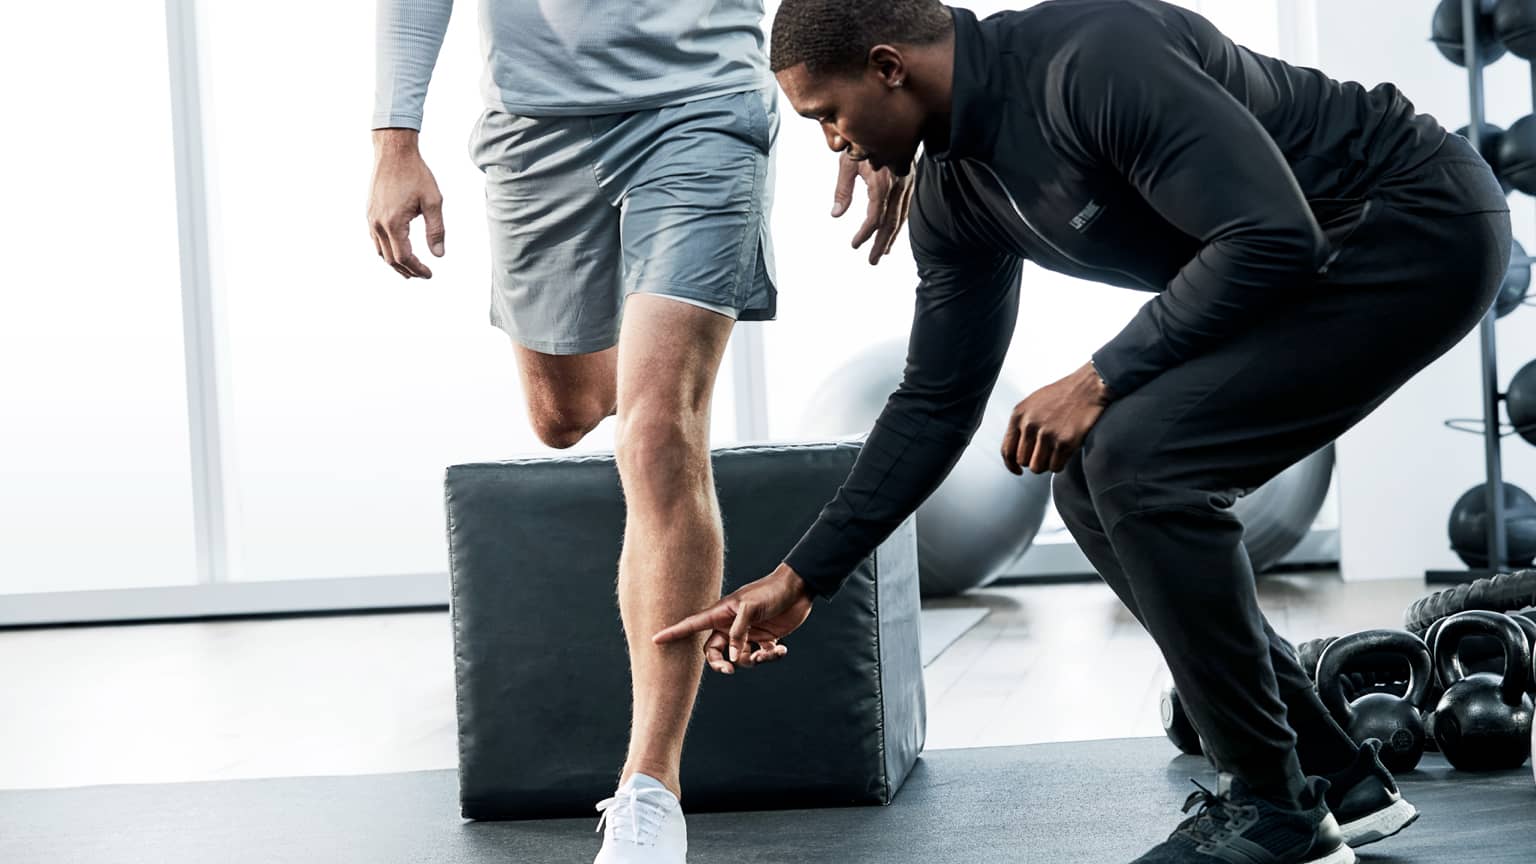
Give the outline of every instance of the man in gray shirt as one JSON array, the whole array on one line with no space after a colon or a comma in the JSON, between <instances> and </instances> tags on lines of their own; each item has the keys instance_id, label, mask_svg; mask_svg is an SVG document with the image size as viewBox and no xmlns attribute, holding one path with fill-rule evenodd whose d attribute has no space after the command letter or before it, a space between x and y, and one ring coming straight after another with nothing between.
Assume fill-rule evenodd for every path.
<instances>
[{"instance_id":1,"label":"man in gray shirt","mask_svg":"<svg viewBox=\"0 0 1536 864\"><path fill-rule=\"evenodd\" d=\"M734 320L771 320L776 303L768 225L772 186L771 153L777 130L776 91L764 51L762 0L623 0L583 5L552 0L480 0L484 106L469 149L484 174L493 264L490 319L512 338L532 423L541 441L557 449L574 445L607 416L617 414L617 459L628 510L617 592L631 660L634 724L616 795L598 805L606 831L597 864L683 864L687 833L680 807L679 757L700 677L705 637L658 647L649 634L719 597L724 543L707 448L710 404L717 372ZM379 0L375 168L368 218L377 253L403 277L431 278L431 270L411 251L409 223L420 214L432 254L444 255L441 195L417 148L427 88L450 16L452 0ZM906 212L911 182L846 158L841 163L834 216L846 209L856 172L870 187L870 209L853 245L875 236L871 264L888 252ZM708 662L727 673L731 664L716 652ZM770 642L758 647L764 657L784 650Z\"/></svg>"}]
</instances>

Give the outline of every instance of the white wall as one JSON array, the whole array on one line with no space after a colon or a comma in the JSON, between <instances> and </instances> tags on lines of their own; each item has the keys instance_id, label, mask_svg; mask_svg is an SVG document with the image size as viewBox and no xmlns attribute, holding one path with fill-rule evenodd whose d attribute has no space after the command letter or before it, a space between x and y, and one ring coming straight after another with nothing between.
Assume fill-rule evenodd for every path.
<instances>
[{"instance_id":1,"label":"white wall","mask_svg":"<svg viewBox=\"0 0 1536 864\"><path fill-rule=\"evenodd\" d=\"M1342 570L1347 580L1420 577L1425 569L1462 567L1447 545L1446 522L1455 498L1484 479L1482 439L1442 427L1446 417L1481 417L1479 350L1477 332L1413 380L1373 415L1339 441L1338 452ZM1435 0L1324 0L1310 3L1317 25L1317 65L1333 77L1373 85L1384 80L1396 83L1418 107L1454 130L1469 120L1467 73L1441 58L1427 37ZM1508 55L1486 70L1486 117L1504 128L1532 109L1528 63ZM1519 367L1536 356L1536 309L1524 308L1498 322L1500 382L1502 387ZM1506 480L1536 490L1536 449L1513 437L1504 446ZM1531 199L1516 192L1511 198L1515 237L1529 248L1536 247L1536 228Z\"/></svg>"}]
</instances>

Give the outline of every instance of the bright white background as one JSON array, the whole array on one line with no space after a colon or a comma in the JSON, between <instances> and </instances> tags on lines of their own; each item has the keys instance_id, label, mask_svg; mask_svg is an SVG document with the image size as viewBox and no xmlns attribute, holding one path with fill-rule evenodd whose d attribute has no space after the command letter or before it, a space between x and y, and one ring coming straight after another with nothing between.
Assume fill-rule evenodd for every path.
<instances>
[{"instance_id":1,"label":"bright white background","mask_svg":"<svg viewBox=\"0 0 1536 864\"><path fill-rule=\"evenodd\" d=\"M439 485L445 465L544 451L528 429L509 345L486 321L488 261L480 175L466 159L466 137L480 109L474 5L459 0L428 100L422 148L444 191L449 257L430 260L438 278L406 283L376 260L362 221L371 166L373 4L198 3L203 42L202 108L207 156L232 578L247 580L440 572L446 567ZM0 74L14 83L10 110L30 132L10 137L3 178L11 199L0 225L18 244L0 301L0 594L196 582L164 4L91 1L63 7L25 3L0 13L6 32L35 34L0 51ZM794 437L801 403L823 378L865 346L906 334L916 280L904 237L892 257L873 269L847 246L863 206L834 223L827 215L835 166L816 128L783 106L774 219L781 320L762 326L767 366L763 399L773 438ZM1476 357L1463 350L1433 370L1347 442L1343 463L1371 467L1355 483L1362 543L1399 543L1404 561L1382 573L1435 564L1449 503L1479 474L1477 439L1438 430L1443 416L1477 414ZM1397 80L1424 109L1455 127L1466 120L1465 78L1426 43L1432 0L1316 4L1310 0L1189 0L1239 42L1363 81ZM1008 376L1027 391L1074 369L1122 326L1147 296L1078 282L1029 267ZM1505 125L1530 108L1524 63L1507 57L1490 74L1490 117ZM1503 324L1506 378L1524 359L1536 314L1523 311ZM717 391L715 443L735 439L733 378L728 364ZM1532 453L1510 446L1511 476L1530 475ZM1517 237L1531 237L1528 205L1517 198ZM577 449L611 448L607 424ZM978 14L1030 4L979 3ZM1355 527L1346 489L1346 538Z\"/></svg>"},{"instance_id":2,"label":"bright white background","mask_svg":"<svg viewBox=\"0 0 1536 864\"><path fill-rule=\"evenodd\" d=\"M162 3L8 3L0 14L0 79L5 82L5 156L0 161L0 233L9 248L0 285L0 592L37 592L196 582L171 119L166 30Z\"/></svg>"}]
</instances>

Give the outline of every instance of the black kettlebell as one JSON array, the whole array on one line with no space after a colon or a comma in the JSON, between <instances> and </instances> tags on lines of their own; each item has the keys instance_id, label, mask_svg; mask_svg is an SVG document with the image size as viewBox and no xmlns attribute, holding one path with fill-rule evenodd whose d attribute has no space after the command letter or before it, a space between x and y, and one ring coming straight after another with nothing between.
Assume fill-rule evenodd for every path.
<instances>
[{"instance_id":1,"label":"black kettlebell","mask_svg":"<svg viewBox=\"0 0 1536 864\"><path fill-rule=\"evenodd\" d=\"M1479 672L1501 673L1503 661L1503 648L1496 638L1473 634L1448 645L1460 678ZM1439 677L1437 669L1425 702L1423 718L1426 731L1425 750L1438 753L1438 744L1434 736L1435 709L1444 693L1444 685ZM1439 632L1450 616L1437 619L1425 632L1424 639L1426 645L1434 646ZM1536 643L1531 644L1536 651ZM1522 630L1528 625L1522 624Z\"/></svg>"},{"instance_id":2,"label":"black kettlebell","mask_svg":"<svg viewBox=\"0 0 1536 864\"><path fill-rule=\"evenodd\" d=\"M1323 637L1302 642L1294 646L1298 662L1311 680L1316 681L1317 664L1323 651L1339 637Z\"/></svg>"},{"instance_id":3,"label":"black kettlebell","mask_svg":"<svg viewBox=\"0 0 1536 864\"><path fill-rule=\"evenodd\" d=\"M1424 705L1431 706L1421 712L1426 735L1425 740L1425 749L1429 752L1438 752L1438 744L1435 739L1434 724L1434 709L1438 704L1443 695L1444 689L1440 681L1437 668L1432 668L1431 681ZM1432 656L1438 633L1448 618L1440 618L1433 623L1424 634L1423 641L1431 650Z\"/></svg>"},{"instance_id":4,"label":"black kettlebell","mask_svg":"<svg viewBox=\"0 0 1536 864\"><path fill-rule=\"evenodd\" d=\"M1384 765L1394 773L1412 771L1422 757L1426 735L1421 713L1432 678L1432 658L1426 645L1419 637L1402 630L1375 629L1341 637L1326 648L1318 661L1317 688L1320 697L1333 716L1358 745L1374 737L1382 742L1380 757ZM1345 692L1343 677L1350 663L1368 655L1389 655L1402 658L1407 663L1409 675L1406 693L1401 697L1388 692L1368 692L1351 701Z\"/></svg>"},{"instance_id":5,"label":"black kettlebell","mask_svg":"<svg viewBox=\"0 0 1536 864\"><path fill-rule=\"evenodd\" d=\"M1536 621L1524 614L1507 613L1508 617L1521 628L1527 639L1527 645L1532 653L1536 655ZM1526 692L1532 696L1534 705L1536 705L1536 675L1527 680Z\"/></svg>"},{"instance_id":6,"label":"black kettlebell","mask_svg":"<svg viewBox=\"0 0 1536 864\"><path fill-rule=\"evenodd\" d=\"M1501 674L1505 660L1503 646L1497 638L1487 636L1473 635L1463 639L1456 648L1457 661L1463 675L1481 672ZM1506 613L1511 620L1521 628L1532 651L1536 653L1536 621L1522 614ZM1526 691L1536 702L1536 680L1527 681Z\"/></svg>"},{"instance_id":7,"label":"black kettlebell","mask_svg":"<svg viewBox=\"0 0 1536 864\"><path fill-rule=\"evenodd\" d=\"M1465 771L1495 770L1519 767L1531 754L1532 701L1524 691L1532 670L1531 652L1522 629L1505 614L1476 610L1459 613L1447 619L1436 635L1433 657L1445 691L1435 711L1434 734L1441 751L1452 766ZM1502 676L1484 672L1466 675L1454 652L1457 641L1470 633L1497 637L1505 649L1505 665Z\"/></svg>"},{"instance_id":8,"label":"black kettlebell","mask_svg":"<svg viewBox=\"0 0 1536 864\"><path fill-rule=\"evenodd\" d=\"M1178 693L1175 688L1169 687L1163 691L1160 702L1160 709L1162 724L1167 736L1178 748L1181 752L1192 755L1201 755L1203 748L1199 736L1184 710Z\"/></svg>"}]
</instances>

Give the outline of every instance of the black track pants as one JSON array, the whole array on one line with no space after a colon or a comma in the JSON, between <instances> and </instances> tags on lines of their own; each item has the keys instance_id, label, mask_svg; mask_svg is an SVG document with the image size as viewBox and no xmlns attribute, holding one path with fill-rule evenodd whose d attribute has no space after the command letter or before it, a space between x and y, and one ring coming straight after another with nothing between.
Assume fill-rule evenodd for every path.
<instances>
[{"instance_id":1,"label":"black track pants","mask_svg":"<svg viewBox=\"0 0 1536 864\"><path fill-rule=\"evenodd\" d=\"M1094 566L1157 641L1192 720L1217 764L1274 797L1294 796L1303 779L1287 712L1318 711L1322 707L1289 645L1273 633L1258 607L1253 571L1241 542L1243 527L1229 509L1234 500L1338 437L1474 328L1493 302L1509 259L1511 234L1507 205L1490 172L1471 149L1453 142L1431 161L1383 181L1367 200L1313 202L1315 212L1339 252L1324 274L1294 289L1294 301L1215 350L1174 368L1109 406L1054 486L1057 505L1069 529Z\"/></svg>"}]
</instances>

